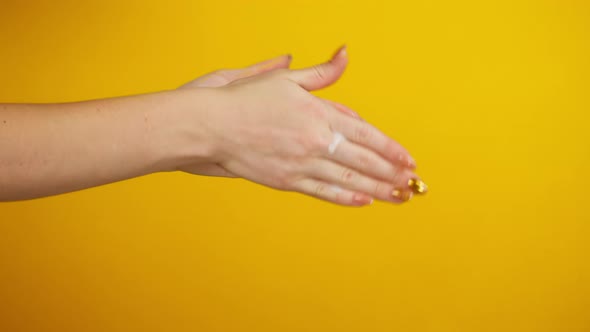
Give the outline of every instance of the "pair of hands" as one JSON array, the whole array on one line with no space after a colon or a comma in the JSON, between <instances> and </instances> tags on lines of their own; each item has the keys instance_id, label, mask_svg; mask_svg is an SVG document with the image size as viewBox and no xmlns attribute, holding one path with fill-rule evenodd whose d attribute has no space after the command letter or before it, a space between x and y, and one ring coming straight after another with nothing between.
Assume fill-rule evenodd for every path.
<instances>
[{"instance_id":1,"label":"pair of hands","mask_svg":"<svg viewBox=\"0 0 590 332\"><path fill-rule=\"evenodd\" d=\"M180 87L179 89L213 88L218 95L212 108L208 110L204 119L199 119L207 130L207 137L216 141L213 161L179 166L179 170L194 174L212 176L239 177L280 190L295 191L338 204L350 206L362 206L372 203L373 199L397 203L409 200L413 192L411 184L419 178L414 172L416 165L409 153L398 143L365 121L355 112L341 104L314 96L309 92L332 85L341 77L348 63L346 48L342 46L328 62L299 70L289 70L291 57L287 55L259 63L243 69L221 70L200 77ZM335 133L341 133L345 138L331 153L329 146L334 143Z\"/></svg>"}]
</instances>

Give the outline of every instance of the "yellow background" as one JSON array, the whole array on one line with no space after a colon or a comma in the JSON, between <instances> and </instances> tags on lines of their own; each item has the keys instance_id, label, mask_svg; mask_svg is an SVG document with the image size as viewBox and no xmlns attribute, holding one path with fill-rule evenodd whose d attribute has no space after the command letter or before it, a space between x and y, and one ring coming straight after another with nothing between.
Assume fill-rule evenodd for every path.
<instances>
[{"instance_id":1,"label":"yellow background","mask_svg":"<svg viewBox=\"0 0 590 332\"><path fill-rule=\"evenodd\" d=\"M316 94L345 103L407 147L418 161L420 174L431 187L431 194L400 207L381 203L362 209L342 208L296 194L277 192L239 180L211 179L180 174L158 174L80 192L26 202L0 203L0 331L343 331L590 331L590 213L589 202L590 122L590 4L585 0L417 1L127 1L34 1L2 0L0 10L0 102L58 102L117 96L170 89L214 69L243 66L290 51L298 68L326 60L341 43L349 44L350 66L340 83Z\"/></svg>"}]
</instances>

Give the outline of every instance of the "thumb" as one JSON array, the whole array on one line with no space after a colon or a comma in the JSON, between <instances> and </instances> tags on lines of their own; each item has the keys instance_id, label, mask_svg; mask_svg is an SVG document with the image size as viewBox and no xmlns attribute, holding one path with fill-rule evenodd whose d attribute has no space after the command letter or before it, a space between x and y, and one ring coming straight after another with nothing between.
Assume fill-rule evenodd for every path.
<instances>
[{"instance_id":1,"label":"thumb","mask_svg":"<svg viewBox=\"0 0 590 332\"><path fill-rule=\"evenodd\" d=\"M305 89L309 91L321 89L335 83L342 75L346 67L348 60L346 49L346 46L342 46L333 56L330 61L304 69L294 70L288 73L288 77Z\"/></svg>"}]
</instances>

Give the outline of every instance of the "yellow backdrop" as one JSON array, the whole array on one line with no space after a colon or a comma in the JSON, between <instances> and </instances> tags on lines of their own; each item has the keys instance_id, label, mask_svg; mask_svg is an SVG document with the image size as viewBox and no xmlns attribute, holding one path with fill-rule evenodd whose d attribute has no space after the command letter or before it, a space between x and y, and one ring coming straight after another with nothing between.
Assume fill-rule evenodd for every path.
<instances>
[{"instance_id":1,"label":"yellow backdrop","mask_svg":"<svg viewBox=\"0 0 590 332\"><path fill-rule=\"evenodd\" d=\"M213 69L239 67L291 51L297 68L325 61L341 43L348 43L350 68L338 84L316 94L345 103L407 147L418 161L420 174L431 187L431 194L400 207L381 203L363 209L342 208L296 194L273 191L241 180L211 179L180 174L158 174L80 192L26 202L0 203L0 331L8 331L465 331L590 331L590 202L588 198L590 150L590 4L585 0L417 1L193 1L0 1L0 102L59 102L134 94L173 88Z\"/></svg>"}]
</instances>

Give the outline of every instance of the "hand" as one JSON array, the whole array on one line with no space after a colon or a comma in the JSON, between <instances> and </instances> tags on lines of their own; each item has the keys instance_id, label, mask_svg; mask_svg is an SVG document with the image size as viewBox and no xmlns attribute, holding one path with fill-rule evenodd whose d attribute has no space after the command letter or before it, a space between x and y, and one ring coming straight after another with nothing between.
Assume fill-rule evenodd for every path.
<instances>
[{"instance_id":1,"label":"hand","mask_svg":"<svg viewBox=\"0 0 590 332\"><path fill-rule=\"evenodd\" d=\"M415 166L414 161L403 147L366 122L360 120L356 114L343 106L314 96L308 92L332 85L342 75L347 63L344 47L328 63L301 70L278 69L232 81L211 93L216 93L214 106L196 121L206 120L208 135L215 143L214 163L231 174L280 190L296 191L342 205L357 206L369 204L373 198L391 202L401 202L411 197L411 189L408 184L408 180L419 178L411 171ZM329 150L336 133L342 133L345 138L331 154Z\"/></svg>"},{"instance_id":2,"label":"hand","mask_svg":"<svg viewBox=\"0 0 590 332\"><path fill-rule=\"evenodd\" d=\"M177 89L186 89L203 87L212 88L221 87L240 79L254 76L278 69L288 69L292 59L291 55L285 55L264 61L242 69L227 69L215 71L200 77L181 86ZM182 171L197 175L227 177L238 177L231 173L216 163L196 163L182 168ZM357 113L342 105L331 101L326 101L332 104L335 108L346 114L348 114L354 117L360 118Z\"/></svg>"}]
</instances>

